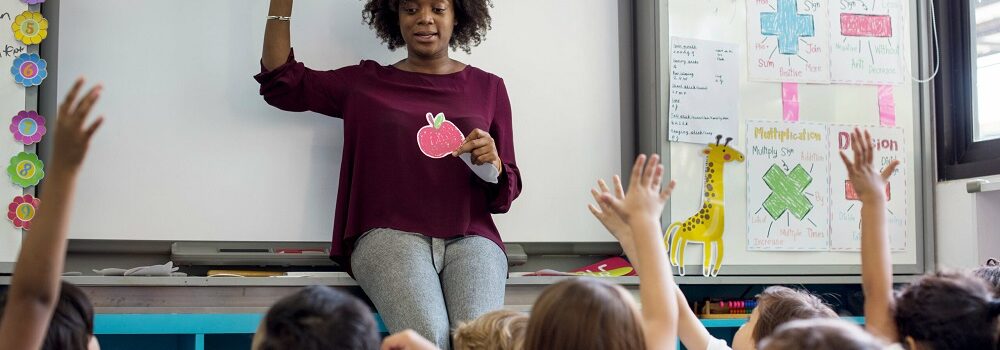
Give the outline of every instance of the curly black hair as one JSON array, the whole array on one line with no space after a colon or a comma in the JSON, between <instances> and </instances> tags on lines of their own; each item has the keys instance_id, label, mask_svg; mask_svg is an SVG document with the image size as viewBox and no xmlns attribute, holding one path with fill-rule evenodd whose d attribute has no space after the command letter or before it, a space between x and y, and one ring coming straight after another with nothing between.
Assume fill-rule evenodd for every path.
<instances>
[{"instance_id":1,"label":"curly black hair","mask_svg":"<svg viewBox=\"0 0 1000 350\"><path fill-rule=\"evenodd\" d=\"M477 46L484 41L487 33L491 28L491 17L489 11L493 6L492 0L452 0L454 4L455 17L456 23L449 45L454 50L461 49L467 53L471 53L471 48ZM375 31L377 36L392 50L405 46L399 23L398 11L402 0L367 0L363 10L363 20Z\"/></svg>"}]
</instances>

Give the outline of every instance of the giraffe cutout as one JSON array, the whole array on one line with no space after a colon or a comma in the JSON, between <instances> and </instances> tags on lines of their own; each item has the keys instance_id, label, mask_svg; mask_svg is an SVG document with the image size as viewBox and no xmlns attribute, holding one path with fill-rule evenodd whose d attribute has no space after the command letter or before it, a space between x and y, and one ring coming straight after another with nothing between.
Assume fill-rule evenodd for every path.
<instances>
[{"instance_id":1,"label":"giraffe cutout","mask_svg":"<svg viewBox=\"0 0 1000 350\"><path fill-rule=\"evenodd\" d=\"M704 250L704 259L701 272L705 276L717 276L721 266L724 251L723 247L724 219L724 180L723 171L725 163L736 161L743 162L745 158L743 154L729 146L733 138L727 138L724 144L719 145L723 136L717 135L715 145L709 144L703 151L706 156L704 197L701 208L697 213L683 221L675 222L667 228L664 243L669 249L670 260L672 265L678 267L680 275L685 275L684 258L685 250L689 242L699 242L703 244ZM711 259L713 245L715 249L714 264Z\"/></svg>"}]
</instances>

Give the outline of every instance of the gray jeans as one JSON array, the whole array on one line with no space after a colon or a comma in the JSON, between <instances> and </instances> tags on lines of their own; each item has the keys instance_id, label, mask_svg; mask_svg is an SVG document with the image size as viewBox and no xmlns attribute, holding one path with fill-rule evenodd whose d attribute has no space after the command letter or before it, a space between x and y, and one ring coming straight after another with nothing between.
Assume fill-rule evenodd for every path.
<instances>
[{"instance_id":1,"label":"gray jeans","mask_svg":"<svg viewBox=\"0 0 1000 350\"><path fill-rule=\"evenodd\" d=\"M506 255L494 242L480 236L469 236L445 240L389 229L375 229L364 234L357 242L351 261L356 280L374 304L389 331L394 333L411 328L444 350L450 349L450 331L453 326L472 320L485 313L501 308L503 304L508 265Z\"/></svg>"}]
</instances>

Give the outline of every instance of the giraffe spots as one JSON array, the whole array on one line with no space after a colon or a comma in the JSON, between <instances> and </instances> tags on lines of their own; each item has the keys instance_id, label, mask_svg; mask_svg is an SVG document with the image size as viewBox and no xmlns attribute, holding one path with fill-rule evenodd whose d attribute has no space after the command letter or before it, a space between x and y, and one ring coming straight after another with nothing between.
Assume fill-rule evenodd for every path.
<instances>
[{"instance_id":1,"label":"giraffe spots","mask_svg":"<svg viewBox=\"0 0 1000 350\"><path fill-rule=\"evenodd\" d=\"M705 193L704 193L707 198L710 194L710 193L706 191Z\"/></svg>"},{"instance_id":2,"label":"giraffe spots","mask_svg":"<svg viewBox=\"0 0 1000 350\"><path fill-rule=\"evenodd\" d=\"M714 163L712 162L710 162L708 163L709 167L713 167L714 165Z\"/></svg>"},{"instance_id":3,"label":"giraffe spots","mask_svg":"<svg viewBox=\"0 0 1000 350\"><path fill-rule=\"evenodd\" d=\"M712 191L713 190L713 186L711 184L707 184L706 187L708 191Z\"/></svg>"}]
</instances>

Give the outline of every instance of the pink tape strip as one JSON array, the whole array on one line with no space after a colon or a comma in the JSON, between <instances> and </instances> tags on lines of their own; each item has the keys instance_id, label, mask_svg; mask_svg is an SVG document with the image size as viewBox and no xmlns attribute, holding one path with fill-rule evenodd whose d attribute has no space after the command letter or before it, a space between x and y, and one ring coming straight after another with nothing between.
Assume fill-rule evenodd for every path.
<instances>
[{"instance_id":1,"label":"pink tape strip","mask_svg":"<svg viewBox=\"0 0 1000 350\"><path fill-rule=\"evenodd\" d=\"M798 83L782 83L783 120L786 121L795 122L799 121L799 104Z\"/></svg>"},{"instance_id":2,"label":"pink tape strip","mask_svg":"<svg viewBox=\"0 0 1000 350\"><path fill-rule=\"evenodd\" d=\"M878 101L880 120L880 126L893 127L896 125L896 117L894 95L892 85L878 85Z\"/></svg>"}]
</instances>

